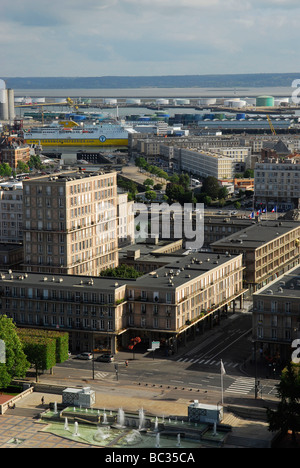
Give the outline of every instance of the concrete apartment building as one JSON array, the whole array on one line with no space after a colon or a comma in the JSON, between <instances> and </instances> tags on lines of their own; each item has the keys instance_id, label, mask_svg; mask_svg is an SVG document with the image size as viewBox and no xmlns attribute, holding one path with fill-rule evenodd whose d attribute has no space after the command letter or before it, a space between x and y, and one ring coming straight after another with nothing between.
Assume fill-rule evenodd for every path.
<instances>
[{"instance_id":1,"label":"concrete apartment building","mask_svg":"<svg viewBox=\"0 0 300 468\"><path fill-rule=\"evenodd\" d=\"M256 206L262 205L270 211L275 207L277 207L277 211L282 211L291 210L296 208L300 208L300 160L296 157L287 157L282 160L278 158L271 158L255 164L254 192Z\"/></svg>"},{"instance_id":2,"label":"concrete apartment building","mask_svg":"<svg viewBox=\"0 0 300 468\"><path fill-rule=\"evenodd\" d=\"M121 280L113 278L89 277L74 275L62 275L28 272L0 271L0 301L1 313L13 318L17 326L30 328L57 329L68 332L70 337L70 350L74 352L106 349L115 354L119 349L126 349L132 338L139 336L147 347L151 347L152 341L159 341L169 349L176 349L183 342L217 323L228 310L235 309L237 299L242 307L244 289L242 255L232 256L209 253L199 253L173 257L168 264L135 280Z\"/></svg>"},{"instance_id":3,"label":"concrete apartment building","mask_svg":"<svg viewBox=\"0 0 300 468\"><path fill-rule=\"evenodd\" d=\"M218 179L232 179L237 172L241 172L243 166L245 169L245 162L240 154L240 150L234 149L232 151L232 156L224 156L221 152L197 150L181 149L179 158L180 158L179 167L180 165L181 170L191 173L197 176L205 178L209 176L212 176Z\"/></svg>"},{"instance_id":4,"label":"concrete apartment building","mask_svg":"<svg viewBox=\"0 0 300 468\"><path fill-rule=\"evenodd\" d=\"M300 338L300 324L299 320L300 300L300 268L297 266L253 295L253 335L252 335L257 353L257 358L262 360L266 364L270 364L282 362L291 361L293 352L292 343L295 340ZM299 352L297 357L299 358Z\"/></svg>"},{"instance_id":5,"label":"concrete apartment building","mask_svg":"<svg viewBox=\"0 0 300 468\"><path fill-rule=\"evenodd\" d=\"M23 191L21 182L9 182L0 182L0 243L21 243L23 239Z\"/></svg>"},{"instance_id":6,"label":"concrete apartment building","mask_svg":"<svg viewBox=\"0 0 300 468\"><path fill-rule=\"evenodd\" d=\"M223 239L242 230L251 226L257 222L257 219L244 218L233 216L210 216L206 215L204 221L204 242L203 247L210 248L211 244L221 239Z\"/></svg>"},{"instance_id":7,"label":"concrete apartment building","mask_svg":"<svg viewBox=\"0 0 300 468\"><path fill-rule=\"evenodd\" d=\"M248 288L250 292L255 292L269 283L295 266L299 264L300 227L300 223L296 222L282 221L266 221L264 220L211 244L211 248L214 252L234 254L242 254L245 268L244 285Z\"/></svg>"},{"instance_id":8,"label":"concrete apartment building","mask_svg":"<svg viewBox=\"0 0 300 468\"><path fill-rule=\"evenodd\" d=\"M29 161L31 155L29 146L24 144L22 140L17 138L11 137L5 137L4 140L0 144L0 163L7 163L13 170L17 168L19 161L26 163Z\"/></svg>"},{"instance_id":9,"label":"concrete apartment building","mask_svg":"<svg viewBox=\"0 0 300 468\"><path fill-rule=\"evenodd\" d=\"M37 177L23 181L23 194L24 268L27 272L32 271L51 273L86 275L96 276L104 269L118 266L117 211L117 195L116 172L86 173L82 171L75 172L71 171L55 175Z\"/></svg>"},{"instance_id":10,"label":"concrete apartment building","mask_svg":"<svg viewBox=\"0 0 300 468\"><path fill-rule=\"evenodd\" d=\"M134 214L133 207L134 201L128 201L128 195L126 192L122 193L117 192L117 228L118 246L121 247L125 245L132 244L134 243L135 235L134 218Z\"/></svg>"}]
</instances>

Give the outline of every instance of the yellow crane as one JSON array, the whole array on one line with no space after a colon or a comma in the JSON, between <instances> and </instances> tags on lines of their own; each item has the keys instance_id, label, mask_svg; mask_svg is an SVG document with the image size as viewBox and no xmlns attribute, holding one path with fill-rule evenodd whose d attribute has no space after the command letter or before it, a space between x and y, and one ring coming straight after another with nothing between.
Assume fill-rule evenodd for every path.
<instances>
[{"instance_id":1,"label":"yellow crane","mask_svg":"<svg viewBox=\"0 0 300 468\"><path fill-rule=\"evenodd\" d=\"M75 105L74 101L70 98L68 97L66 100L68 104L68 105L76 110L78 110L78 106L76 105Z\"/></svg>"},{"instance_id":2,"label":"yellow crane","mask_svg":"<svg viewBox=\"0 0 300 468\"><path fill-rule=\"evenodd\" d=\"M268 114L267 117L271 131L274 136L276 135L276 132L274 127Z\"/></svg>"}]
</instances>

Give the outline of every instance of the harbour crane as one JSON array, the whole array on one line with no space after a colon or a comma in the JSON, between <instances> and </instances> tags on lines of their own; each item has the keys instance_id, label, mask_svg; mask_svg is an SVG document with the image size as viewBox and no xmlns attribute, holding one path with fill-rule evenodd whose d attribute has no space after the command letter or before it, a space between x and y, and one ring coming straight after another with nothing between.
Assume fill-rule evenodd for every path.
<instances>
[{"instance_id":1,"label":"harbour crane","mask_svg":"<svg viewBox=\"0 0 300 468\"><path fill-rule=\"evenodd\" d=\"M268 114L267 117L271 131L274 136L276 136L276 132L274 127Z\"/></svg>"}]
</instances>

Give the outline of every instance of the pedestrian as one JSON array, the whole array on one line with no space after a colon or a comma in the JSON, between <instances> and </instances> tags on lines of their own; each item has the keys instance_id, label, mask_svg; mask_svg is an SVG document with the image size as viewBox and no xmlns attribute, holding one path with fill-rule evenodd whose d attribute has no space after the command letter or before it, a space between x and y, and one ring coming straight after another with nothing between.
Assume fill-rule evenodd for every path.
<instances>
[{"instance_id":1,"label":"pedestrian","mask_svg":"<svg viewBox=\"0 0 300 468\"><path fill-rule=\"evenodd\" d=\"M41 402L43 406L44 404L44 395L41 399Z\"/></svg>"},{"instance_id":2,"label":"pedestrian","mask_svg":"<svg viewBox=\"0 0 300 468\"><path fill-rule=\"evenodd\" d=\"M127 368L128 364L128 361L126 359L125 361L125 365Z\"/></svg>"}]
</instances>

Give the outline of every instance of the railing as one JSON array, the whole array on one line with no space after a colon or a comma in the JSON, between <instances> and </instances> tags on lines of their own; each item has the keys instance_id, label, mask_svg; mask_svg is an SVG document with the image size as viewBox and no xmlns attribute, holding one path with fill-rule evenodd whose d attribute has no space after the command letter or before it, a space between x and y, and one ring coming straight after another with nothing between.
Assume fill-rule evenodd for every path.
<instances>
[{"instance_id":1,"label":"railing","mask_svg":"<svg viewBox=\"0 0 300 468\"><path fill-rule=\"evenodd\" d=\"M0 404L0 414L3 415L7 410L8 409L17 402L33 392L35 388L31 387L21 393L13 397L9 400L2 404Z\"/></svg>"}]
</instances>

